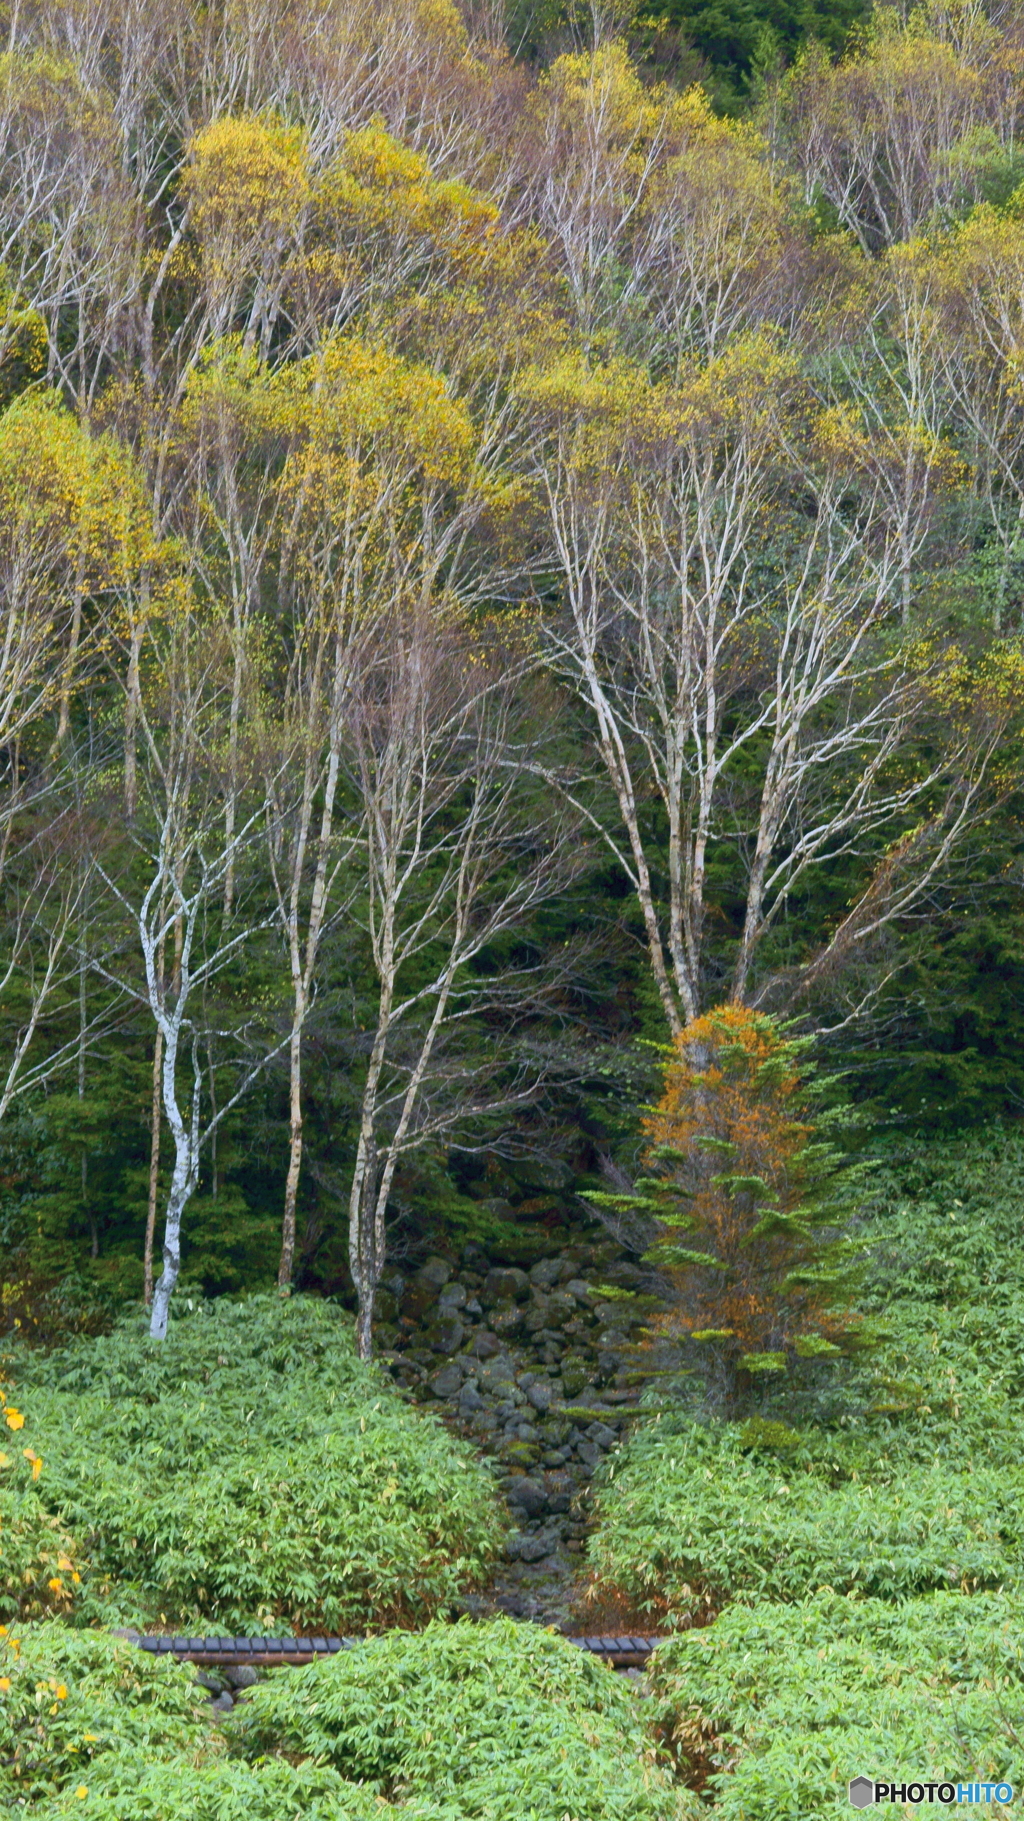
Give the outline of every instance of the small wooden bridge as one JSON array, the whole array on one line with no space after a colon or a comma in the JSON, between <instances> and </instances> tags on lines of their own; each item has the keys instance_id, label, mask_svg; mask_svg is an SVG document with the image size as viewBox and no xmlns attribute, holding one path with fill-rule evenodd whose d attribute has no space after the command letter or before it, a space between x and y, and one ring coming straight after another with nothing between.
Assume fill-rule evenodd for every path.
<instances>
[{"instance_id":1,"label":"small wooden bridge","mask_svg":"<svg viewBox=\"0 0 1024 1821\"><path fill-rule=\"evenodd\" d=\"M354 1637L210 1637L154 1636L131 1632L120 1634L150 1653L213 1668L221 1667L299 1665L353 1648L366 1640ZM664 1640L659 1637L623 1636L576 1636L567 1638L568 1642L618 1669L644 1666L656 1645Z\"/></svg>"}]
</instances>

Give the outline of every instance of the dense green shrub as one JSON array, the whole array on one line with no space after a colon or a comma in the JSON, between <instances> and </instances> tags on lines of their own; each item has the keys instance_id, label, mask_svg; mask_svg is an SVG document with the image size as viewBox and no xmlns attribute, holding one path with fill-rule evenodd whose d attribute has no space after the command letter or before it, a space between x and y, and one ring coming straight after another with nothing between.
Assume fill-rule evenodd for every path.
<instances>
[{"instance_id":1,"label":"dense green shrub","mask_svg":"<svg viewBox=\"0 0 1024 1821\"><path fill-rule=\"evenodd\" d=\"M883 1167L872 1174L872 1204L867 1230L875 1249L874 1298L880 1305L915 1302L975 1305L998 1293L1024 1292L1024 1229L1019 1218L1024 1189L1024 1131L998 1123L987 1130L947 1143L919 1144L904 1152L893 1150Z\"/></svg>"},{"instance_id":2,"label":"dense green shrub","mask_svg":"<svg viewBox=\"0 0 1024 1821\"><path fill-rule=\"evenodd\" d=\"M0 1483L0 1620L41 1616L44 1612L66 1610L77 1592L80 1576L75 1545L58 1518L50 1514L35 1489Z\"/></svg>"},{"instance_id":3,"label":"dense green shrub","mask_svg":"<svg viewBox=\"0 0 1024 1821\"><path fill-rule=\"evenodd\" d=\"M501 1620L491 1625L431 1626L422 1634L394 1633L308 1667L274 1673L232 1714L223 1731L199 1711L190 1669L152 1658L128 1643L51 1624L25 1628L18 1652L7 1646L0 1692L0 1806L24 1796L33 1821L74 1813L89 1821L360 1821L590 1821L682 1821L695 1813L694 1799L656 1767L629 1690L611 1672L553 1634Z\"/></svg>"},{"instance_id":4,"label":"dense green shrub","mask_svg":"<svg viewBox=\"0 0 1024 1821\"><path fill-rule=\"evenodd\" d=\"M908 1475L898 1455L872 1462L877 1480L861 1478L840 1438L821 1438L788 1451L750 1447L751 1425L698 1423L665 1415L632 1437L599 1500L600 1525L590 1556L599 1579L659 1607L663 1600L679 1613L695 1612L736 1597L795 1600L823 1586L895 1598L942 1587L991 1586L1019 1579L1024 1513L1024 1470L978 1465L973 1473L953 1473L939 1462Z\"/></svg>"},{"instance_id":5,"label":"dense green shrub","mask_svg":"<svg viewBox=\"0 0 1024 1821\"><path fill-rule=\"evenodd\" d=\"M420 1620L480 1579L503 1536L503 1524L489 1477L468 1448L450 1439L436 1418L410 1409L382 1375L355 1359L349 1319L321 1301L272 1297L185 1308L164 1343L154 1345L134 1318L109 1336L77 1341L53 1355L27 1355L19 1361L19 1391L47 1465L39 1490L84 1539L95 1573L116 1580L121 1612L149 1614L166 1624L209 1621L234 1630L277 1624L353 1629L396 1620Z\"/></svg>"},{"instance_id":6,"label":"dense green shrub","mask_svg":"<svg viewBox=\"0 0 1024 1821\"><path fill-rule=\"evenodd\" d=\"M938 1460L961 1472L983 1463L1011 1466L1018 1460L1024 1378L1024 1296L1023 1292L951 1307L907 1303L892 1312L899 1332L867 1370L855 1374L843 1389L844 1408L833 1413L848 1449L858 1447L877 1472Z\"/></svg>"},{"instance_id":7,"label":"dense green shrub","mask_svg":"<svg viewBox=\"0 0 1024 1821\"><path fill-rule=\"evenodd\" d=\"M54 1612L66 1612L79 1592L81 1581L80 1566L75 1557L77 1547L57 1517L48 1511L35 1487L44 1464L36 1449L25 1439L24 1416L9 1399L0 1380L0 1437L6 1445L0 1448L0 1620L41 1616Z\"/></svg>"},{"instance_id":8,"label":"dense green shrub","mask_svg":"<svg viewBox=\"0 0 1024 1821\"><path fill-rule=\"evenodd\" d=\"M203 1747L208 1734L191 1668L144 1654L137 1646L105 1634L76 1630L56 1620L8 1631L0 1643L0 1807L21 1798L55 1792L70 1783L88 1785L92 1762L102 1757L163 1757Z\"/></svg>"},{"instance_id":9,"label":"dense green shrub","mask_svg":"<svg viewBox=\"0 0 1024 1821\"><path fill-rule=\"evenodd\" d=\"M504 1620L484 1625L434 1625L418 1636L394 1633L327 1660L273 1675L231 1719L235 1747L249 1755L276 1750L333 1766L345 1776L401 1803L401 1816L433 1815L433 1803L460 1821L635 1821L668 1821L691 1811L653 1764L630 1691L608 1669L552 1633Z\"/></svg>"},{"instance_id":10,"label":"dense green shrub","mask_svg":"<svg viewBox=\"0 0 1024 1821\"><path fill-rule=\"evenodd\" d=\"M825 1585L894 1599L942 1587L1010 1585L1020 1579L1024 1533L1020 1436L1024 1409L1024 1254L1020 1218L1024 1144L1018 1135L999 1131L890 1164L872 1177L872 1204L862 1226L873 1264L863 1299L888 1330L889 1339L857 1367L844 1366L811 1397L773 1386L761 1418L746 1425L696 1421L677 1409L650 1420L629 1441L599 1498L601 1526L591 1553L598 1576L657 1606L665 1599L685 1613L735 1597L795 1600Z\"/></svg>"},{"instance_id":11,"label":"dense green shrub","mask_svg":"<svg viewBox=\"0 0 1024 1821\"><path fill-rule=\"evenodd\" d=\"M345 1782L332 1770L311 1766L294 1767L282 1761L269 1760L256 1766L241 1762L227 1762L211 1754L209 1761L199 1763L185 1756L154 1763L139 1753L113 1754L94 1763L86 1784L68 1788L60 1799L31 1810L32 1821L56 1821L56 1817L75 1816L81 1821L421 1821L417 1815L380 1804L371 1793ZM437 1821L458 1821L439 1812ZM436 1821L431 1813L422 1821Z\"/></svg>"},{"instance_id":12,"label":"dense green shrub","mask_svg":"<svg viewBox=\"0 0 1024 1821\"><path fill-rule=\"evenodd\" d=\"M223 1736L210 1722L208 1703L189 1666L152 1657L127 1641L50 1622L22 1627L7 1636L0 1652L0 1807L25 1804L32 1818L71 1813L99 1821L244 1821L272 1821L301 1814L311 1821L380 1821L380 1805L332 1771L271 1760L256 1766L228 1761Z\"/></svg>"},{"instance_id":13,"label":"dense green shrub","mask_svg":"<svg viewBox=\"0 0 1024 1821\"><path fill-rule=\"evenodd\" d=\"M651 1670L653 1721L672 1744L684 1773L708 1786L716 1821L825 1821L850 1812L846 1785L853 1776L941 1779L975 1776L983 1780L1020 1779L1020 1718L1024 1700L1024 1601L1018 1595L941 1593L896 1604L823 1592L801 1604L732 1605L710 1627L681 1635L656 1651ZM976 1811L958 1807L941 1812L967 1815Z\"/></svg>"},{"instance_id":14,"label":"dense green shrub","mask_svg":"<svg viewBox=\"0 0 1024 1821\"><path fill-rule=\"evenodd\" d=\"M844 1436L847 1450L859 1444L867 1469L875 1478L897 1459L904 1465L940 1461L965 1472L982 1462L1011 1467L1018 1461L1024 1387L1024 1234L1019 1217L1024 1180L1024 1141L1019 1134L999 1128L952 1145L934 1145L878 1172L873 1181L873 1205L864 1230L872 1248L873 1268L863 1299L882 1317L892 1338L868 1364L838 1379L824 1420Z\"/></svg>"}]
</instances>

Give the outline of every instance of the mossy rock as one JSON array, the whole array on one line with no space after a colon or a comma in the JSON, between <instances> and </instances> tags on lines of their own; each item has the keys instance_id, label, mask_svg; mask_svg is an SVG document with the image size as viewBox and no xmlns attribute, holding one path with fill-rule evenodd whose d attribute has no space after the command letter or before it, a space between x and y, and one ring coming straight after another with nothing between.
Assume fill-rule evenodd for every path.
<instances>
[{"instance_id":1,"label":"mossy rock","mask_svg":"<svg viewBox=\"0 0 1024 1821\"><path fill-rule=\"evenodd\" d=\"M485 1241L487 1253L494 1263L528 1268L543 1258L556 1255L571 1243L572 1235L567 1227L548 1228L536 1225L514 1225L501 1222L500 1231L489 1232Z\"/></svg>"},{"instance_id":2,"label":"mossy rock","mask_svg":"<svg viewBox=\"0 0 1024 1821\"><path fill-rule=\"evenodd\" d=\"M575 1398L592 1381L593 1369L582 1357L569 1354L561 1362L561 1375L566 1399Z\"/></svg>"}]
</instances>

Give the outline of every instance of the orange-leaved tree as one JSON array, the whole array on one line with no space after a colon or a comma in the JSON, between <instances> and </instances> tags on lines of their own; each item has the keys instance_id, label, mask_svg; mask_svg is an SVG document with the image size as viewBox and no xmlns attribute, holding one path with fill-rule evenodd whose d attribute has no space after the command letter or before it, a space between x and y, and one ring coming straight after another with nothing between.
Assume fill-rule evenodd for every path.
<instances>
[{"instance_id":1,"label":"orange-leaved tree","mask_svg":"<svg viewBox=\"0 0 1024 1821\"><path fill-rule=\"evenodd\" d=\"M796 1359L835 1356L866 1343L869 1331L849 1303L858 1274L859 1250L846 1231L857 1166L847 1166L827 1134L833 1117L815 1109L821 1086L806 1056L807 1041L792 1037L771 1017L731 1002L692 1020L676 1039L666 1066L663 1096L643 1121L651 1142L643 1158L649 1174L639 1180L629 1204L657 1221L657 1235L646 1257L664 1273L672 1306L657 1323L699 1345L712 1375L730 1399L750 1386L756 1374L785 1371Z\"/></svg>"}]
</instances>

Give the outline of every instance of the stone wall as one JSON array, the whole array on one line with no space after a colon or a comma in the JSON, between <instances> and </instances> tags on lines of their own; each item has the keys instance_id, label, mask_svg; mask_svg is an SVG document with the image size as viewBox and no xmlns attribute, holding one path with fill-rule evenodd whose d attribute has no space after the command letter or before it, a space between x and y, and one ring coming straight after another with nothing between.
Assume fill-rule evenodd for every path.
<instances>
[{"instance_id":1,"label":"stone wall","mask_svg":"<svg viewBox=\"0 0 1024 1821\"><path fill-rule=\"evenodd\" d=\"M642 1383L677 1363L676 1351L643 1333L653 1308L655 1281L615 1243L604 1239L562 1246L527 1269L499 1261L473 1244L458 1259L432 1256L410 1275L392 1274L384 1280L378 1345L396 1380L417 1400L437 1406L446 1420L496 1458L501 1483L519 1527L506 1548L510 1560L553 1567L560 1551L579 1554L586 1528L585 1489L593 1473L619 1439L634 1410Z\"/></svg>"}]
</instances>

